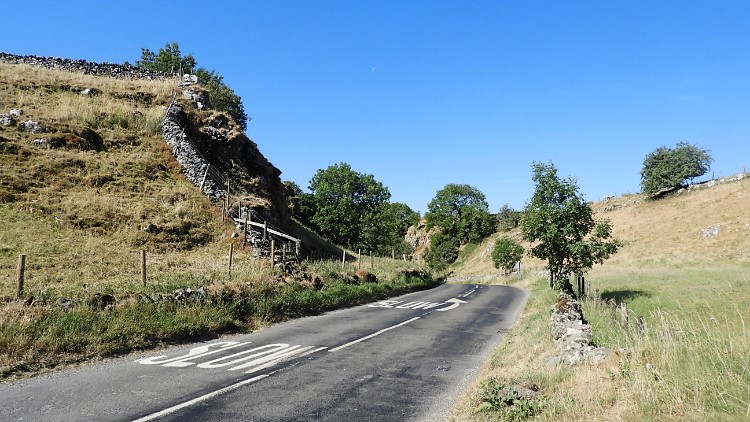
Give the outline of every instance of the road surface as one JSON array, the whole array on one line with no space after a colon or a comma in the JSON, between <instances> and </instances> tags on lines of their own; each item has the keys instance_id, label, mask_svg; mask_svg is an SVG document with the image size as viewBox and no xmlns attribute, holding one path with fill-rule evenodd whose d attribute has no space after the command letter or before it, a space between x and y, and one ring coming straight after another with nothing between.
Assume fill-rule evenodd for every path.
<instances>
[{"instance_id":1,"label":"road surface","mask_svg":"<svg viewBox=\"0 0 750 422\"><path fill-rule=\"evenodd\" d=\"M384 301L286 322L258 332L129 356L11 383L0 384L0 421L183 421L424 421L443 420L455 397L461 392L492 349L515 322L528 296L524 290L506 286L446 284L430 290L413 293Z\"/></svg>"}]
</instances>

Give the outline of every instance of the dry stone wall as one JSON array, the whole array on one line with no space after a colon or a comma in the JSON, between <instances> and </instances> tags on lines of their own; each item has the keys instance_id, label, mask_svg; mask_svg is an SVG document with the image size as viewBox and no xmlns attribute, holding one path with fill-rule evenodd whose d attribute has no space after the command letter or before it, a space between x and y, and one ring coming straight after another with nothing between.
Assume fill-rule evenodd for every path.
<instances>
[{"instance_id":1,"label":"dry stone wall","mask_svg":"<svg viewBox=\"0 0 750 422\"><path fill-rule=\"evenodd\" d=\"M25 55L23 56L0 52L0 61L13 64L22 64L49 69L55 69L100 76L129 79L162 80L170 76L160 72L148 70L125 64L103 63L90 62L83 60L69 59L31 55Z\"/></svg>"}]
</instances>

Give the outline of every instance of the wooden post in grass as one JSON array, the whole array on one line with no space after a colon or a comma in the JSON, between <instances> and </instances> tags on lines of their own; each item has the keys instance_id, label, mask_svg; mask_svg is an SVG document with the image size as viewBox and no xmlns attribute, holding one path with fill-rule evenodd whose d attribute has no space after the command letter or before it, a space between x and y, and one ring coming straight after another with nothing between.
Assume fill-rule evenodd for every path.
<instances>
[{"instance_id":1,"label":"wooden post in grass","mask_svg":"<svg viewBox=\"0 0 750 422\"><path fill-rule=\"evenodd\" d=\"M623 327L627 327L628 321L628 313L627 306L624 302L620 304L620 314L621 324Z\"/></svg>"},{"instance_id":2,"label":"wooden post in grass","mask_svg":"<svg viewBox=\"0 0 750 422\"><path fill-rule=\"evenodd\" d=\"M271 265L272 272L275 268L275 239L272 238L271 241L271 249L270 253Z\"/></svg>"},{"instance_id":3,"label":"wooden post in grass","mask_svg":"<svg viewBox=\"0 0 750 422\"><path fill-rule=\"evenodd\" d=\"M395 255L395 248L392 248L392 260L394 261L396 260Z\"/></svg>"},{"instance_id":4,"label":"wooden post in grass","mask_svg":"<svg viewBox=\"0 0 750 422\"><path fill-rule=\"evenodd\" d=\"M145 250L141 250L141 279L144 289L146 286L147 275L146 270L146 252Z\"/></svg>"},{"instance_id":5,"label":"wooden post in grass","mask_svg":"<svg viewBox=\"0 0 750 422\"><path fill-rule=\"evenodd\" d=\"M342 258L341 267L343 269L345 265L346 257L346 251L344 250L342 254Z\"/></svg>"},{"instance_id":6,"label":"wooden post in grass","mask_svg":"<svg viewBox=\"0 0 750 422\"><path fill-rule=\"evenodd\" d=\"M370 251L370 268L373 269L374 267L374 263L373 258L372 251Z\"/></svg>"},{"instance_id":7,"label":"wooden post in grass","mask_svg":"<svg viewBox=\"0 0 750 422\"><path fill-rule=\"evenodd\" d=\"M643 316L638 316L636 320L637 324L637 330L639 337L644 337L646 333L646 324L644 319Z\"/></svg>"},{"instance_id":8,"label":"wooden post in grass","mask_svg":"<svg viewBox=\"0 0 750 422\"><path fill-rule=\"evenodd\" d=\"M361 249L358 249L358 255L357 259L358 269L361 269Z\"/></svg>"},{"instance_id":9,"label":"wooden post in grass","mask_svg":"<svg viewBox=\"0 0 750 422\"><path fill-rule=\"evenodd\" d=\"M232 268L233 262L233 243L230 243L229 254L228 273L228 277L230 281L231 279Z\"/></svg>"},{"instance_id":10,"label":"wooden post in grass","mask_svg":"<svg viewBox=\"0 0 750 422\"><path fill-rule=\"evenodd\" d=\"M22 253L19 257L17 271L17 285L16 298L19 299L22 297L24 288L25 264L26 255Z\"/></svg>"},{"instance_id":11,"label":"wooden post in grass","mask_svg":"<svg viewBox=\"0 0 750 422\"><path fill-rule=\"evenodd\" d=\"M263 226L263 239L264 241L267 239L268 227L267 229L268 224L267 221L264 221Z\"/></svg>"},{"instance_id":12,"label":"wooden post in grass","mask_svg":"<svg viewBox=\"0 0 750 422\"><path fill-rule=\"evenodd\" d=\"M243 245L248 242L247 241L247 235L248 227L249 210L246 209L245 212L244 220L243 235Z\"/></svg>"}]
</instances>

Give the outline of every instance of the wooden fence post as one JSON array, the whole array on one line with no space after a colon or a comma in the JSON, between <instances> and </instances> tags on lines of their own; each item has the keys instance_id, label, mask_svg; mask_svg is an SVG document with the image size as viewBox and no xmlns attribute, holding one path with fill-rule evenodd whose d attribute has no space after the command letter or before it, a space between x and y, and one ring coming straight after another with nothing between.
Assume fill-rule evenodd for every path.
<instances>
[{"instance_id":1,"label":"wooden fence post","mask_svg":"<svg viewBox=\"0 0 750 422\"><path fill-rule=\"evenodd\" d=\"M300 239L295 242L295 252L298 259L299 259L301 243Z\"/></svg>"},{"instance_id":2,"label":"wooden fence post","mask_svg":"<svg viewBox=\"0 0 750 422\"><path fill-rule=\"evenodd\" d=\"M638 335L641 337L644 337L646 333L646 324L644 319L643 316L638 316L636 320L637 324Z\"/></svg>"},{"instance_id":3,"label":"wooden fence post","mask_svg":"<svg viewBox=\"0 0 750 422\"><path fill-rule=\"evenodd\" d=\"M200 187L200 191L203 192L206 179L209 171L210 165L207 165L206 170L202 179L202 181Z\"/></svg>"},{"instance_id":4,"label":"wooden fence post","mask_svg":"<svg viewBox=\"0 0 750 422\"><path fill-rule=\"evenodd\" d=\"M141 280L144 288L145 288L147 283L146 262L146 252L145 250L141 250Z\"/></svg>"},{"instance_id":5,"label":"wooden fence post","mask_svg":"<svg viewBox=\"0 0 750 422\"><path fill-rule=\"evenodd\" d=\"M275 245L275 239L272 238L271 241L271 251L270 251L272 267L273 269L275 262L275 254L276 250Z\"/></svg>"},{"instance_id":6,"label":"wooden fence post","mask_svg":"<svg viewBox=\"0 0 750 422\"><path fill-rule=\"evenodd\" d=\"M392 248L392 260L396 261L394 260L396 259L395 257L395 248Z\"/></svg>"},{"instance_id":7,"label":"wooden fence post","mask_svg":"<svg viewBox=\"0 0 750 422\"><path fill-rule=\"evenodd\" d=\"M229 255L228 272L228 277L230 281L231 279L232 268L233 262L233 243L230 243Z\"/></svg>"},{"instance_id":8,"label":"wooden fence post","mask_svg":"<svg viewBox=\"0 0 750 422\"><path fill-rule=\"evenodd\" d=\"M267 238L268 229L267 226L268 225L267 221L264 221L263 226L263 240L265 241Z\"/></svg>"},{"instance_id":9,"label":"wooden fence post","mask_svg":"<svg viewBox=\"0 0 750 422\"><path fill-rule=\"evenodd\" d=\"M24 288L25 268L25 263L26 255L22 253L19 257L17 272L17 285L16 298L19 299L22 297Z\"/></svg>"},{"instance_id":10,"label":"wooden fence post","mask_svg":"<svg viewBox=\"0 0 750 422\"><path fill-rule=\"evenodd\" d=\"M628 311L627 306L623 301L620 305L620 312L621 326L626 327L628 323Z\"/></svg>"},{"instance_id":11,"label":"wooden fence post","mask_svg":"<svg viewBox=\"0 0 750 422\"><path fill-rule=\"evenodd\" d=\"M344 249L342 255L342 259L341 268L343 269L345 265L346 257L346 252Z\"/></svg>"},{"instance_id":12,"label":"wooden fence post","mask_svg":"<svg viewBox=\"0 0 750 422\"><path fill-rule=\"evenodd\" d=\"M372 251L370 251L370 268L373 269L374 267L374 263L373 258Z\"/></svg>"},{"instance_id":13,"label":"wooden fence post","mask_svg":"<svg viewBox=\"0 0 750 422\"><path fill-rule=\"evenodd\" d=\"M358 255L357 259L358 269L361 269L361 249L358 249Z\"/></svg>"},{"instance_id":14,"label":"wooden fence post","mask_svg":"<svg viewBox=\"0 0 750 422\"><path fill-rule=\"evenodd\" d=\"M249 210L245 210L245 226L242 230L243 235L242 236L242 242L243 244L247 243L247 227L248 229L247 220L248 216L246 215L250 214L250 211ZM240 210L242 209L242 205L240 203Z\"/></svg>"}]
</instances>

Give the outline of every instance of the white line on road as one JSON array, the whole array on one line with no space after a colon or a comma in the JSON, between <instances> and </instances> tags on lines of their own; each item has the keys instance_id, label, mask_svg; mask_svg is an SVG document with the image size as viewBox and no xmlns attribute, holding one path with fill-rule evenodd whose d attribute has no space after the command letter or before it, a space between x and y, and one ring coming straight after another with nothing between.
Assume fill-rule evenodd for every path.
<instances>
[{"instance_id":1,"label":"white line on road","mask_svg":"<svg viewBox=\"0 0 750 422\"><path fill-rule=\"evenodd\" d=\"M415 317L395 325L386 328L369 335L337 347L329 350L330 352L334 352L374 337L390 330L407 324L416 320L420 319L422 317Z\"/></svg>"},{"instance_id":2,"label":"white line on road","mask_svg":"<svg viewBox=\"0 0 750 422\"><path fill-rule=\"evenodd\" d=\"M240 387L268 377L271 374L264 374L245 380L239 382L215 391L193 399L141 418L135 420L132 422L145 422L154 420L175 412L184 408L209 399L232 391Z\"/></svg>"}]
</instances>

